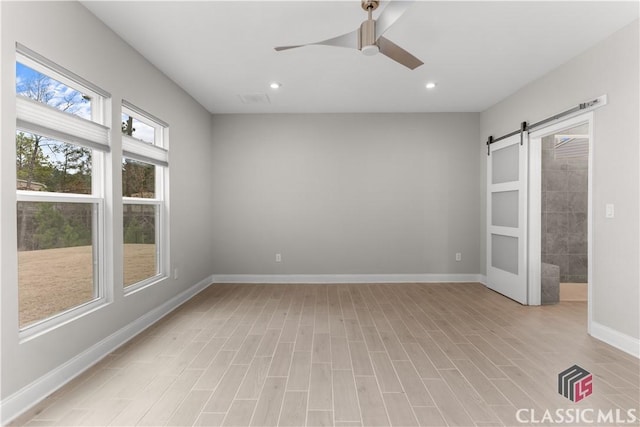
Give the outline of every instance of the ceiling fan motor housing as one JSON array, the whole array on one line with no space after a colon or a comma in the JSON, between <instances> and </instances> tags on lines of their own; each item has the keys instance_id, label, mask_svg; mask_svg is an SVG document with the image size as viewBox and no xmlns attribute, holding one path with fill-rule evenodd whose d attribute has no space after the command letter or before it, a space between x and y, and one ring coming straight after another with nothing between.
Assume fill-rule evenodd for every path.
<instances>
[{"instance_id":1,"label":"ceiling fan motor housing","mask_svg":"<svg viewBox=\"0 0 640 427\"><path fill-rule=\"evenodd\" d=\"M378 51L375 38L376 33L375 28L376 21L372 20L366 20L361 24L359 34L359 42L358 49L367 54L374 54ZM376 47L375 52L371 51L371 47Z\"/></svg>"},{"instance_id":2,"label":"ceiling fan motor housing","mask_svg":"<svg viewBox=\"0 0 640 427\"><path fill-rule=\"evenodd\" d=\"M376 33L375 26L376 21L372 19L372 13L379 5L379 0L361 0L361 6L368 14L368 19L361 24L358 34L358 48L364 55L371 56L377 54L379 51L375 37Z\"/></svg>"}]
</instances>

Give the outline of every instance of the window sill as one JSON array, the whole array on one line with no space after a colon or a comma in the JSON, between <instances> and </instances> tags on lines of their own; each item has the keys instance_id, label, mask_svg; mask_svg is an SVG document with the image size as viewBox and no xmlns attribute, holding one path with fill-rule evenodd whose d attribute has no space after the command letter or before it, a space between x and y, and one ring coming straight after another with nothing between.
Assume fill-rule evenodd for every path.
<instances>
[{"instance_id":1,"label":"window sill","mask_svg":"<svg viewBox=\"0 0 640 427\"><path fill-rule=\"evenodd\" d=\"M19 330L19 341L21 344L37 338L88 315L110 304L110 302L104 296L90 301L62 312L53 316L26 326Z\"/></svg>"},{"instance_id":2,"label":"window sill","mask_svg":"<svg viewBox=\"0 0 640 427\"><path fill-rule=\"evenodd\" d=\"M157 275L156 275L136 283L125 287L124 292L125 297L137 293L157 284L163 281L169 277L166 274L162 273Z\"/></svg>"}]
</instances>

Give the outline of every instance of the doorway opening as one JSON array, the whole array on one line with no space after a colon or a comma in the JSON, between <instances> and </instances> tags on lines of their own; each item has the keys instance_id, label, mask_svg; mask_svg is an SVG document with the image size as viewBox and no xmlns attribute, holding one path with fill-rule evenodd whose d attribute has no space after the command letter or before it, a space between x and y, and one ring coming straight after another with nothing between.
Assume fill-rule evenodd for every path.
<instances>
[{"instance_id":1,"label":"doorway opening","mask_svg":"<svg viewBox=\"0 0 640 427\"><path fill-rule=\"evenodd\" d=\"M589 325L591 317L592 225L592 162L593 140L593 113L586 113L566 120L532 133L530 139L530 260L531 275L530 281L541 304L551 304L561 301L588 301Z\"/></svg>"},{"instance_id":2,"label":"doorway opening","mask_svg":"<svg viewBox=\"0 0 640 427\"><path fill-rule=\"evenodd\" d=\"M542 304L564 301L587 301L588 241L587 223L589 134L589 124L585 123L571 128L561 130L542 138L541 175L541 218Z\"/></svg>"}]
</instances>

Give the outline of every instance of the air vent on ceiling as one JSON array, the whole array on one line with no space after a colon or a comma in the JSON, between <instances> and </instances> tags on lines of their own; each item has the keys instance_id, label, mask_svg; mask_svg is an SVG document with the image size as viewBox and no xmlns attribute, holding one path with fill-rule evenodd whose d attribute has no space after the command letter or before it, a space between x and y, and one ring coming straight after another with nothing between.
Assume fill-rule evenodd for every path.
<instances>
[{"instance_id":1,"label":"air vent on ceiling","mask_svg":"<svg viewBox=\"0 0 640 427\"><path fill-rule=\"evenodd\" d=\"M554 148L556 160L573 158L588 157L589 143L588 135L563 135L559 134L555 136L555 141Z\"/></svg>"},{"instance_id":2,"label":"air vent on ceiling","mask_svg":"<svg viewBox=\"0 0 640 427\"><path fill-rule=\"evenodd\" d=\"M239 95L239 96L241 100L244 104L270 104L270 100L268 96L268 95L261 93L255 93L253 94L249 94Z\"/></svg>"}]
</instances>

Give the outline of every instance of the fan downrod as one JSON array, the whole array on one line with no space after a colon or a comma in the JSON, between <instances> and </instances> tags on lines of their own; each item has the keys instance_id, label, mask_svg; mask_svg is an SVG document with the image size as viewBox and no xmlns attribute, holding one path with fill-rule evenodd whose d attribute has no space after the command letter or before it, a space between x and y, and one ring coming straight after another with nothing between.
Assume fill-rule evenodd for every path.
<instances>
[{"instance_id":1,"label":"fan downrod","mask_svg":"<svg viewBox=\"0 0 640 427\"><path fill-rule=\"evenodd\" d=\"M361 6L363 10L367 11L367 12L376 10L379 5L379 0L361 0Z\"/></svg>"}]
</instances>

